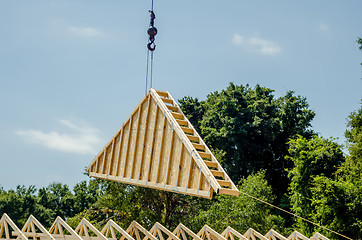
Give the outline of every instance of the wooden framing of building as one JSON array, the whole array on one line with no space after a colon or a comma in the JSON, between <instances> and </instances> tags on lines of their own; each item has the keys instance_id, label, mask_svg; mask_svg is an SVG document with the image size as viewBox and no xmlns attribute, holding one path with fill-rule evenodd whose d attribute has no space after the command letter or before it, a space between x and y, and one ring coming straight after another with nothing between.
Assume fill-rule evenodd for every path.
<instances>
[{"instance_id":1,"label":"wooden framing of building","mask_svg":"<svg viewBox=\"0 0 362 240\"><path fill-rule=\"evenodd\" d=\"M272 229L263 235L250 227L244 234L242 234L229 226L220 234L207 225L203 226L197 234L192 231L181 223L175 228L172 232L157 221L149 231L135 221L130 224L127 230L123 230L118 224L111 220L108 221L101 231L100 231L87 220L83 218L74 231L62 218L57 217L48 232L43 226L35 217L31 215L21 230L17 227L8 215L4 213L0 220L0 240L13 240L17 239L28 240L126 240L215 240L257 240L255 239L265 240L330 240L317 232L309 238L296 231L295 231L287 238Z\"/></svg>"},{"instance_id":2,"label":"wooden framing of building","mask_svg":"<svg viewBox=\"0 0 362 240\"><path fill-rule=\"evenodd\" d=\"M151 188L207 198L212 198L214 192L218 194L238 195L239 191L224 170L175 101L168 92L150 89L148 93L141 101L123 125L92 162L87 169L90 176L98 178Z\"/></svg>"}]
</instances>

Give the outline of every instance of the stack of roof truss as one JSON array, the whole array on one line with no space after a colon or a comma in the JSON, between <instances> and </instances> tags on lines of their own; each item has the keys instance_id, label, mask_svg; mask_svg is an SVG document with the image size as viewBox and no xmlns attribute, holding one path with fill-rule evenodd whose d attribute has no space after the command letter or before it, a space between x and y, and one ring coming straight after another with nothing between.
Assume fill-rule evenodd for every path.
<instances>
[{"instance_id":1,"label":"stack of roof truss","mask_svg":"<svg viewBox=\"0 0 362 240\"><path fill-rule=\"evenodd\" d=\"M285 237L272 229L264 235L251 228L242 234L229 226L220 234L205 224L197 234L192 231L181 223L175 228L172 232L157 221L149 231L134 220L126 230L122 229L118 224L111 220L108 221L101 231L100 231L88 221L83 218L74 231L62 218L57 217L48 232L45 228L35 217L31 215L21 230L17 227L7 214L4 214L0 220L0 240L12 240L16 239L29 240L107 240L188 240L252 240L260 239L258 240L330 240L319 233L315 233L312 237L309 238L296 231L292 233L289 237Z\"/></svg>"},{"instance_id":2,"label":"stack of roof truss","mask_svg":"<svg viewBox=\"0 0 362 240\"><path fill-rule=\"evenodd\" d=\"M150 89L148 93L141 101L120 129L93 161L89 166L87 170L90 176L125 183L185 194L208 198L212 198L214 192L219 194L238 195L239 191L189 121L182 112L176 102L168 92Z\"/></svg>"}]
</instances>

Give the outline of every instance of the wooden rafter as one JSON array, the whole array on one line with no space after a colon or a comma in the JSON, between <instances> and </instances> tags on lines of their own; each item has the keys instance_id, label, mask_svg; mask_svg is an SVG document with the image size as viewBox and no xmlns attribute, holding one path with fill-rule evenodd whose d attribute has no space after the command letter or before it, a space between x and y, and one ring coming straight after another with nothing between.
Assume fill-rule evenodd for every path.
<instances>
[{"instance_id":1,"label":"wooden rafter","mask_svg":"<svg viewBox=\"0 0 362 240\"><path fill-rule=\"evenodd\" d=\"M247 238L243 235L231 227L229 226L220 234L227 240L237 240L234 238L238 238L240 240L247 240Z\"/></svg>"},{"instance_id":2,"label":"wooden rafter","mask_svg":"<svg viewBox=\"0 0 362 240\"><path fill-rule=\"evenodd\" d=\"M101 232L107 239L112 240L117 240L118 238L116 234L116 232L120 233L122 237L123 237L128 240L136 240L131 236L123 229L117 224L112 220L109 220L102 230Z\"/></svg>"},{"instance_id":3,"label":"wooden rafter","mask_svg":"<svg viewBox=\"0 0 362 240\"><path fill-rule=\"evenodd\" d=\"M305 236L297 231L294 231L288 238L288 240L308 240L308 237Z\"/></svg>"},{"instance_id":4,"label":"wooden rafter","mask_svg":"<svg viewBox=\"0 0 362 240\"><path fill-rule=\"evenodd\" d=\"M268 240L267 238L260 233L255 230L251 228L249 228L244 234L244 235L248 240L253 239L251 240L256 240L257 237L260 240Z\"/></svg>"},{"instance_id":5,"label":"wooden rafter","mask_svg":"<svg viewBox=\"0 0 362 240\"><path fill-rule=\"evenodd\" d=\"M82 237L79 236L62 218L58 216L50 228L48 232L56 239L60 238L64 239L77 240L83 240ZM68 232L70 234L65 234Z\"/></svg>"},{"instance_id":6,"label":"wooden rafter","mask_svg":"<svg viewBox=\"0 0 362 240\"><path fill-rule=\"evenodd\" d=\"M192 236L190 237L194 240L202 240L197 234L191 231L191 230L181 223L175 228L175 230L173 232L177 237L184 240L188 240L188 237L186 236Z\"/></svg>"},{"instance_id":7,"label":"wooden rafter","mask_svg":"<svg viewBox=\"0 0 362 240\"><path fill-rule=\"evenodd\" d=\"M310 239L311 240L328 240L328 238L317 232L315 234L314 233Z\"/></svg>"},{"instance_id":8,"label":"wooden rafter","mask_svg":"<svg viewBox=\"0 0 362 240\"><path fill-rule=\"evenodd\" d=\"M272 229L268 231L265 235L265 237L269 240L287 240L287 238L283 236L274 230Z\"/></svg>"},{"instance_id":9,"label":"wooden rafter","mask_svg":"<svg viewBox=\"0 0 362 240\"><path fill-rule=\"evenodd\" d=\"M90 176L125 183L185 194L208 198L212 198L214 192L221 194L238 195L239 191L194 128L170 94L167 92L150 89L148 93L141 101L119 130L92 162L87 169Z\"/></svg>"},{"instance_id":10,"label":"wooden rafter","mask_svg":"<svg viewBox=\"0 0 362 240\"><path fill-rule=\"evenodd\" d=\"M21 231L27 238L32 237L33 239L37 239L46 238L50 240L55 240L55 239L45 228L33 215L30 215L30 216L24 225Z\"/></svg>"},{"instance_id":11,"label":"wooden rafter","mask_svg":"<svg viewBox=\"0 0 362 240\"><path fill-rule=\"evenodd\" d=\"M157 240L158 240L157 238L153 236L153 235L137 222L136 221L132 221L130 225L127 229L126 232L135 239L138 240L142 240L140 233L141 233L146 236L144 238L144 239ZM124 240L125 238L123 235L120 239L120 240Z\"/></svg>"},{"instance_id":12,"label":"wooden rafter","mask_svg":"<svg viewBox=\"0 0 362 240\"><path fill-rule=\"evenodd\" d=\"M78 235L82 237L83 240L107 240L107 238L95 227L90 223L87 219L83 218L76 228L75 231ZM91 236L93 235L90 233L92 233L96 236Z\"/></svg>"},{"instance_id":13,"label":"wooden rafter","mask_svg":"<svg viewBox=\"0 0 362 240\"><path fill-rule=\"evenodd\" d=\"M0 240L12 240L19 239L26 240L30 239L35 240L127 240L216 240L304 240L330 240L318 232L309 238L296 231L295 231L287 238L272 229L264 236L250 227L243 235L229 226L220 234L208 226L203 226L197 234L193 232L181 223L172 232L158 222L157 221L148 232L145 228L135 221L130 224L127 230L123 230L120 226L110 219L101 231L100 231L84 218L83 218L74 231L64 220L59 217L56 218L48 232L35 217L31 215L21 230L16 226L9 216L4 213L0 220Z\"/></svg>"},{"instance_id":14,"label":"wooden rafter","mask_svg":"<svg viewBox=\"0 0 362 240\"><path fill-rule=\"evenodd\" d=\"M153 225L153 226L149 231L150 233L158 239L161 240L180 240L179 237L178 237L173 233L161 224L157 222ZM164 235L164 233L167 237L165 239Z\"/></svg>"},{"instance_id":15,"label":"wooden rafter","mask_svg":"<svg viewBox=\"0 0 362 240\"><path fill-rule=\"evenodd\" d=\"M27 240L27 238L22 232L14 223L9 216L5 213L4 213L0 220L0 239L2 240L7 239L5 240L16 239L11 237L14 236L23 240ZM11 229L13 229L14 233L11 232Z\"/></svg>"},{"instance_id":16,"label":"wooden rafter","mask_svg":"<svg viewBox=\"0 0 362 240\"><path fill-rule=\"evenodd\" d=\"M214 230L208 226L206 225L205 224L197 234L201 239L206 240L204 239L211 240L226 240L222 235L218 233Z\"/></svg>"}]
</instances>

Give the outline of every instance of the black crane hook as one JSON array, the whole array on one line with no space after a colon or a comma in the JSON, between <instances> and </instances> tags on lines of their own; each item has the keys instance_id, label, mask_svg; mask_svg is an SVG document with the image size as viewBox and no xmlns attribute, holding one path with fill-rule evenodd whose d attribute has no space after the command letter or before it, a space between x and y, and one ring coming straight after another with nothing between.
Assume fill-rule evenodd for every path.
<instances>
[{"instance_id":1,"label":"black crane hook","mask_svg":"<svg viewBox=\"0 0 362 240\"><path fill-rule=\"evenodd\" d=\"M155 37L157 34L157 29L158 28L154 27L154 23L155 15L153 11L151 10L149 10L151 19L150 20L150 26L147 31L147 32L149 36L149 43L147 45L148 50L150 51L154 51L156 46L154 42L155 41Z\"/></svg>"}]
</instances>

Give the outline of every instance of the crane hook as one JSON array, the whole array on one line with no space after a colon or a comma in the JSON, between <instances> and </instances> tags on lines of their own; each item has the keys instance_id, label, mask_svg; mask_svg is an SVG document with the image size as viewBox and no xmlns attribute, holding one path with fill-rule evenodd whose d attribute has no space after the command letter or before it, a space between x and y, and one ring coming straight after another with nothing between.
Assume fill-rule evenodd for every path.
<instances>
[{"instance_id":1,"label":"crane hook","mask_svg":"<svg viewBox=\"0 0 362 240\"><path fill-rule=\"evenodd\" d=\"M149 41L150 41L147 45L148 50L150 51L154 51L156 46L154 42L155 38L155 37L157 34L157 29L158 28L154 27L154 23L155 15L153 11L151 10L149 10L150 14L150 26L147 31L147 32L149 36Z\"/></svg>"}]
</instances>

